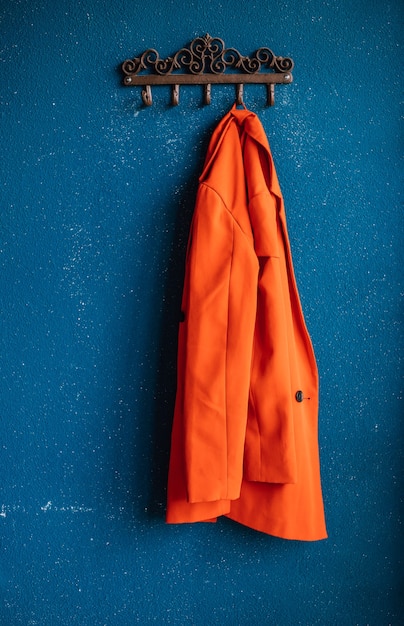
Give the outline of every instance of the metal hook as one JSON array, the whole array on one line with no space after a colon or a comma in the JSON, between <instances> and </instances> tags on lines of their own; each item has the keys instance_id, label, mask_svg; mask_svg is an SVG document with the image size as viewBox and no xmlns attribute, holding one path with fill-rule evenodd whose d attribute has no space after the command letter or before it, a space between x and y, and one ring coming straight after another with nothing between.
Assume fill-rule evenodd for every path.
<instances>
[{"instance_id":1,"label":"metal hook","mask_svg":"<svg viewBox=\"0 0 404 626\"><path fill-rule=\"evenodd\" d=\"M151 106L152 104L152 96L151 87L150 85L146 85L142 91L142 99L145 106Z\"/></svg>"},{"instance_id":2,"label":"metal hook","mask_svg":"<svg viewBox=\"0 0 404 626\"><path fill-rule=\"evenodd\" d=\"M206 105L210 105L211 103L211 84L206 84L204 87L204 102Z\"/></svg>"},{"instance_id":3,"label":"metal hook","mask_svg":"<svg viewBox=\"0 0 404 626\"><path fill-rule=\"evenodd\" d=\"M272 82L271 84L267 84L267 102L268 106L274 106L275 102L275 86Z\"/></svg>"},{"instance_id":4,"label":"metal hook","mask_svg":"<svg viewBox=\"0 0 404 626\"><path fill-rule=\"evenodd\" d=\"M173 106L177 106L179 103L179 86L178 84L174 84L172 88L172 104Z\"/></svg>"},{"instance_id":5,"label":"metal hook","mask_svg":"<svg viewBox=\"0 0 404 626\"><path fill-rule=\"evenodd\" d=\"M236 101L237 105L242 105L244 104L243 99L243 84L237 84L236 87Z\"/></svg>"}]
</instances>

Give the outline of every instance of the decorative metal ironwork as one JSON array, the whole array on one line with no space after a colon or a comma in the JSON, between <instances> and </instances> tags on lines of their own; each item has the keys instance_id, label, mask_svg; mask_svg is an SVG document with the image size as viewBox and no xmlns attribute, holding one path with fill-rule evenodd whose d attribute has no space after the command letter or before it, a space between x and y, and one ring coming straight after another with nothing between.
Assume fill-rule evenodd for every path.
<instances>
[{"instance_id":1,"label":"decorative metal ironwork","mask_svg":"<svg viewBox=\"0 0 404 626\"><path fill-rule=\"evenodd\" d=\"M173 85L172 96L172 104L176 105L179 101L179 84L205 84L205 103L209 105L211 98L210 84L232 83L237 85L237 102L242 104L242 85L246 83L259 83L268 85L268 103L272 105L274 101L274 84L279 83L291 83L293 79L291 72L294 65L291 58L277 56L268 48L262 47L250 56L244 56L234 48L226 48L223 40L206 35L193 40L188 48L182 48L173 55L163 60L155 49L148 49L141 56L126 60L122 65L125 86L144 86L142 97L145 105L152 105L151 85L168 84Z\"/></svg>"}]
</instances>

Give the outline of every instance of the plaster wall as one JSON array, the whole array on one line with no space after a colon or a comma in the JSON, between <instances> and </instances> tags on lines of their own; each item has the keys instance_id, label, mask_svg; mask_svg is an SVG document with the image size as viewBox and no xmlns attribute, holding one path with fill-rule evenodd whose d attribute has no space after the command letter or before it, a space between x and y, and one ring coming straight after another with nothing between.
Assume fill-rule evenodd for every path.
<instances>
[{"instance_id":1,"label":"plaster wall","mask_svg":"<svg viewBox=\"0 0 404 626\"><path fill-rule=\"evenodd\" d=\"M402 416L400 353L403 345L399 296L402 291L403 236L400 103L403 5L395 0L289 0L281 2L180 1L4 0L0 3L0 165L0 287L1 309L0 360L0 622L5 625L125 626L137 623L211 625L397 625L402 622ZM143 108L139 90L122 88L119 63L153 46L165 57L207 32L248 55L261 45L295 59L294 83L277 88L275 108L266 108L264 87L245 87L245 104L258 114L268 134L285 200L297 281L320 372L320 451L329 540L312 544L283 541L221 519L216 525L164 525L165 489L175 385L176 336L186 243L199 173L212 129L234 102L234 87L214 87L211 106L204 106L200 87L181 88L179 107L170 107L169 88L153 89L154 106Z\"/></svg>"}]
</instances>

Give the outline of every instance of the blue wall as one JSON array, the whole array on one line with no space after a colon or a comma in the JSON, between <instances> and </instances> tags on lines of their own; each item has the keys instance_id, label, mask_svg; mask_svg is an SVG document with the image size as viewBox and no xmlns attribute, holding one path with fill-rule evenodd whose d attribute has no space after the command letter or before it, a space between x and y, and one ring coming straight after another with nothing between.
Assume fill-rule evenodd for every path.
<instances>
[{"instance_id":1,"label":"blue wall","mask_svg":"<svg viewBox=\"0 0 404 626\"><path fill-rule=\"evenodd\" d=\"M209 625L394 625L400 623L400 521L402 489L399 354L403 344L400 326L399 294L403 263L403 215L397 199L401 188L399 121L400 64L398 48L403 11L399 0L293 0L277 3L138 1L3 0L0 7L1 48L1 194L0 239L1 295L0 448L1 498L0 623L7 625L125 626L137 623ZM317 543L286 542L221 519L216 525L165 526L164 519L166 475L175 387L176 336L185 249L198 177L211 131L233 103L234 87L216 87L210 107L203 107L201 88L181 88L181 106L171 109L169 88L154 89L154 106L143 109L139 90L122 88L119 64L153 46L165 57L207 31L247 54L264 45L295 60L294 84L277 88L275 108L266 108L264 87L246 87L245 104L260 116L271 144L285 198L296 272L307 323L316 351L321 379L320 446L329 540Z\"/></svg>"}]
</instances>

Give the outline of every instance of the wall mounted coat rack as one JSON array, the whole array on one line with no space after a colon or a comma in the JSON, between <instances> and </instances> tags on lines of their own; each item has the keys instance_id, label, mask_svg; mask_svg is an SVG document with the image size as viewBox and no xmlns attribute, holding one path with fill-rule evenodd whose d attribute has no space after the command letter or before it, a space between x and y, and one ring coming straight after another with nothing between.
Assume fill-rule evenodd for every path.
<instances>
[{"instance_id":1,"label":"wall mounted coat rack","mask_svg":"<svg viewBox=\"0 0 404 626\"><path fill-rule=\"evenodd\" d=\"M121 65L124 74L123 85L128 86L142 86L142 102L147 106L152 105L152 96L151 87L157 85L172 85L171 105L179 105L179 85L204 85L204 104L211 104L211 84L236 84L236 99L238 104L243 104L243 85L248 84L265 84L267 88L267 102L270 107L274 104L274 96L275 84L291 83L293 79L291 72L294 65L292 58L276 56L269 48L261 47L249 57L241 55L235 48L226 48L223 39L206 35L193 40L190 45L179 50L173 56L163 59L155 49L148 49L141 56L126 60Z\"/></svg>"}]
</instances>

